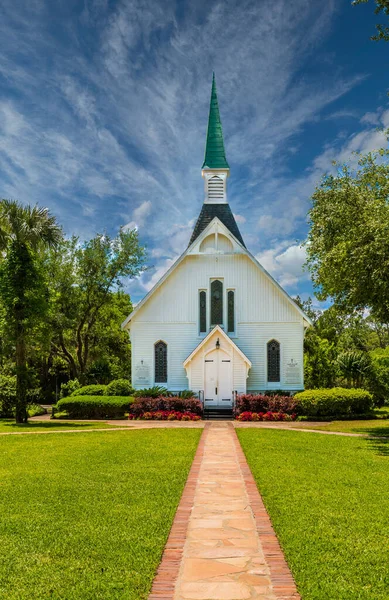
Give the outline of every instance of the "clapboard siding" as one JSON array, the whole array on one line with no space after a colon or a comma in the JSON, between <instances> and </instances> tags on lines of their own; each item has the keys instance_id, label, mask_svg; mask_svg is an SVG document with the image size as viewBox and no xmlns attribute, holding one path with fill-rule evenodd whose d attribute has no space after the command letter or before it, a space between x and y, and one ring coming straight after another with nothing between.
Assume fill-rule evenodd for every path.
<instances>
[{"instance_id":1,"label":"clapboard siding","mask_svg":"<svg viewBox=\"0 0 389 600\"><path fill-rule=\"evenodd\" d=\"M183 261L140 309L134 318L138 322L198 323L198 297L197 293L199 289L209 289L211 278L223 278L224 290L231 288L236 289L236 302L237 320L248 322L295 322L302 323L302 316L280 291L277 287L251 260L246 254L187 255Z\"/></svg>"}]
</instances>

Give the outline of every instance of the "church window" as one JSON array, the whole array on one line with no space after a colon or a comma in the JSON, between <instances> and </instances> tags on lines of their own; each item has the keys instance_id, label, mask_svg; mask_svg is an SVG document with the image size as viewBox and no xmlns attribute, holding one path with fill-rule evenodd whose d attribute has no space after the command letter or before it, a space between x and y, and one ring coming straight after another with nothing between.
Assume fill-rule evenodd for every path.
<instances>
[{"instance_id":1,"label":"church window","mask_svg":"<svg viewBox=\"0 0 389 600\"><path fill-rule=\"evenodd\" d=\"M159 341L154 345L155 359L155 383L167 383L167 345L164 341Z\"/></svg>"},{"instance_id":2,"label":"church window","mask_svg":"<svg viewBox=\"0 0 389 600\"><path fill-rule=\"evenodd\" d=\"M233 290L229 290L227 296L227 318L228 332L231 333L235 332L235 293Z\"/></svg>"},{"instance_id":3,"label":"church window","mask_svg":"<svg viewBox=\"0 0 389 600\"><path fill-rule=\"evenodd\" d=\"M275 340L270 340L267 345L267 376L268 382L280 382L280 346L279 342Z\"/></svg>"},{"instance_id":4,"label":"church window","mask_svg":"<svg viewBox=\"0 0 389 600\"><path fill-rule=\"evenodd\" d=\"M223 325L223 283L219 280L215 280L211 282L211 326L219 325Z\"/></svg>"},{"instance_id":5,"label":"church window","mask_svg":"<svg viewBox=\"0 0 389 600\"><path fill-rule=\"evenodd\" d=\"M207 329L206 326L206 292L204 291L200 291L199 294L199 329L200 333L205 333Z\"/></svg>"},{"instance_id":6,"label":"church window","mask_svg":"<svg viewBox=\"0 0 389 600\"><path fill-rule=\"evenodd\" d=\"M208 181L208 198L211 199L223 199L224 197L224 183L223 181L220 177L216 176L212 176Z\"/></svg>"}]
</instances>

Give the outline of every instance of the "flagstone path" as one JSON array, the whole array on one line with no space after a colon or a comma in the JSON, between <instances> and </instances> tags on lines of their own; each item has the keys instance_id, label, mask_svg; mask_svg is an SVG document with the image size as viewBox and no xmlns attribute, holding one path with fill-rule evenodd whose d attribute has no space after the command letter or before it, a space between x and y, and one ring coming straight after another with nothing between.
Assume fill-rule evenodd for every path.
<instances>
[{"instance_id":1,"label":"flagstone path","mask_svg":"<svg viewBox=\"0 0 389 600\"><path fill-rule=\"evenodd\" d=\"M149 599L180 600L243 600L247 599L270 600L296 600L300 598L245 458L232 424L227 422L207 423L187 483Z\"/></svg>"}]
</instances>

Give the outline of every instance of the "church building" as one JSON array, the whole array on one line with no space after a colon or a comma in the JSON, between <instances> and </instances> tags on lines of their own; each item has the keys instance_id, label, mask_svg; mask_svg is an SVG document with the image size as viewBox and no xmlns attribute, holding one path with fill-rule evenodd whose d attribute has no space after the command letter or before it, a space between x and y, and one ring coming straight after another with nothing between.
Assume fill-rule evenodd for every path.
<instances>
[{"instance_id":1,"label":"church building","mask_svg":"<svg viewBox=\"0 0 389 600\"><path fill-rule=\"evenodd\" d=\"M135 389L161 385L174 392L189 389L199 395L208 409L230 408L235 393L264 392L270 390L296 391L303 389L303 349L304 331L312 322L247 249L228 202L227 187L230 170L225 151L215 83L213 77L205 155L201 173L204 180L205 198L188 246L180 257L136 307L121 326L129 332L132 345L132 382Z\"/></svg>"}]
</instances>

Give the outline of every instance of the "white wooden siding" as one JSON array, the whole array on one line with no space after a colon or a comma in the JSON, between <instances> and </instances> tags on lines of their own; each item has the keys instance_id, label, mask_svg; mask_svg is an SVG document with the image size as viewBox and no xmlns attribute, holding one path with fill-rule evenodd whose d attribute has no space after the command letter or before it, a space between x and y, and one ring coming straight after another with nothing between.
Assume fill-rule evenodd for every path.
<instances>
[{"instance_id":1,"label":"white wooden siding","mask_svg":"<svg viewBox=\"0 0 389 600\"><path fill-rule=\"evenodd\" d=\"M154 343L160 339L168 344L168 381L166 385L172 391L188 389L189 383L183 363L204 337L199 334L199 289L207 289L207 326L209 326L209 287L211 278L220 278L223 282L224 306L228 289L235 289L235 312L236 332L232 338L236 344L253 363L246 381L246 371L235 357L234 350L233 376L234 388L241 392L248 391L272 389L298 390L303 388L303 344L304 328L302 316L277 288L245 254L229 254L225 255L188 255L184 260L132 319L131 326L133 384L136 389L154 385ZM267 383L267 342L274 338L280 342L281 352L281 382ZM196 392L203 388L203 371L200 362L194 361L191 372L191 389ZM138 383L135 376L136 369L143 359L149 370L149 381ZM288 364L292 360L297 363L298 380L293 383L287 381Z\"/></svg>"}]
</instances>

